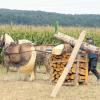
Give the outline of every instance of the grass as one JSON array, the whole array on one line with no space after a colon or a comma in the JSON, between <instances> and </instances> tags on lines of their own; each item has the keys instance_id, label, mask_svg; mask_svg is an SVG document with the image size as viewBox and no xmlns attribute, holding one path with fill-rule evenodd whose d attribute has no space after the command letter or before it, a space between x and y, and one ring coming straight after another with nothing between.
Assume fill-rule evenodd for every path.
<instances>
[{"instance_id":1,"label":"grass","mask_svg":"<svg viewBox=\"0 0 100 100\"><path fill-rule=\"evenodd\" d=\"M50 85L48 81L45 81L43 77L46 75L38 74L37 76L37 80L36 80L33 82L24 82L20 81L20 82L12 80L6 81L1 81L2 80L7 77L9 78L13 76L14 74L11 73L5 74L5 69L0 66L0 97L1 100L74 100L99 100L100 98L99 89L100 91L100 83L99 85L97 84L95 76L91 75L89 78L89 84L84 86L68 86L67 87L65 86L62 87L57 98L51 98L50 95L51 92L54 87L54 85ZM18 25L0 25L0 35L6 33L10 33L10 34L14 39L15 40L23 38L29 39L38 44L59 44L60 42L53 38L54 32L54 27L48 26L36 26ZM100 28L93 28L75 27L59 27L59 31L65 33L69 35L77 38L79 34L82 30L86 30L87 31L87 35L91 35L94 37L96 45L99 46L100 46ZM100 69L100 61L96 67Z\"/></svg>"},{"instance_id":2,"label":"grass","mask_svg":"<svg viewBox=\"0 0 100 100\"><path fill-rule=\"evenodd\" d=\"M17 73L9 73L7 74L2 75L4 76L0 76L0 99L3 100L99 100L100 98L100 94L99 92L100 88L100 84L98 83L97 82L96 77L94 75L90 75L89 78L89 80L88 85L72 86L62 86L56 98L51 98L50 95L54 87L54 85L49 83L49 81L44 80L45 74L39 73L37 73L37 79L35 81L31 82L20 81L12 80L14 79L10 77L12 77ZM8 77L9 79L9 81L3 80L6 79ZM44 70L42 68L42 71L46 71ZM41 70L41 69L39 70L40 72Z\"/></svg>"},{"instance_id":3,"label":"grass","mask_svg":"<svg viewBox=\"0 0 100 100\"><path fill-rule=\"evenodd\" d=\"M97 68L100 69L100 60L97 65Z\"/></svg>"}]
</instances>

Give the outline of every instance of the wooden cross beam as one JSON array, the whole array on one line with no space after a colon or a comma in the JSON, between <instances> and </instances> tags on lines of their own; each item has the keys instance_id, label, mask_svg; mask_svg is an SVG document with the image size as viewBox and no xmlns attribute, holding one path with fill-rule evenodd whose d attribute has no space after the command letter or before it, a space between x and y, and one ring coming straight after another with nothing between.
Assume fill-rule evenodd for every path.
<instances>
[{"instance_id":1,"label":"wooden cross beam","mask_svg":"<svg viewBox=\"0 0 100 100\"><path fill-rule=\"evenodd\" d=\"M73 64L78 52L85 37L86 33L85 31L82 31L80 35L78 40L76 42L73 50L67 64L65 68L64 69L64 70L57 83L51 94L51 97L56 97L56 96L60 89L62 85L65 80L65 79L69 72Z\"/></svg>"}]
</instances>

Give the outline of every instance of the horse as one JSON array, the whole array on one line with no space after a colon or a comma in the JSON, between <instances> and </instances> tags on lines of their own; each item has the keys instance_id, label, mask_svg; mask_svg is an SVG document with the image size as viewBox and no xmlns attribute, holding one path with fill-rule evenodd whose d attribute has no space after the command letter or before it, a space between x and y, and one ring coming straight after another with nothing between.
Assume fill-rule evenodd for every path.
<instances>
[{"instance_id":1,"label":"horse","mask_svg":"<svg viewBox=\"0 0 100 100\"><path fill-rule=\"evenodd\" d=\"M29 76L30 74L30 79L28 76L27 78L31 81L33 81L35 78L35 71L36 67L35 69L36 54L35 48L33 44L31 43L19 43L19 44L12 39L11 36L7 35L9 34L5 34L1 36L0 41L0 47L4 47L4 64L7 68L7 72L9 70L9 66L17 66L18 70L18 77L20 73L23 73L28 75Z\"/></svg>"},{"instance_id":2,"label":"horse","mask_svg":"<svg viewBox=\"0 0 100 100\"><path fill-rule=\"evenodd\" d=\"M17 42L14 41L10 35L6 34L5 34L1 36L0 41L0 46L3 47L4 47L4 62L6 66L7 70L8 73L9 69L9 65L10 66L12 65L16 67L17 65L17 69L19 66L19 70L23 71L22 70L23 67L23 69L27 68L26 69L28 68L26 67L27 65L28 67L31 62L35 63L33 70L34 72L32 73L33 75L34 78L36 74L36 67L37 69L36 65L40 62L42 62L42 65L43 63L46 69L46 79L49 79L50 77L50 70L49 63L48 58L49 60L49 54L47 55L43 53L44 52L48 49L48 48L51 49L55 46L48 46L50 47L44 46L36 46L36 44L35 44L30 41L25 39L17 40ZM31 46L33 51L35 51L31 53L33 54L34 52L34 60L31 59L33 59L32 57L28 63L28 61L30 57L31 48L30 48ZM43 51L43 52L37 52L39 51ZM32 56L33 58L33 55ZM31 78L32 80L32 77Z\"/></svg>"}]
</instances>

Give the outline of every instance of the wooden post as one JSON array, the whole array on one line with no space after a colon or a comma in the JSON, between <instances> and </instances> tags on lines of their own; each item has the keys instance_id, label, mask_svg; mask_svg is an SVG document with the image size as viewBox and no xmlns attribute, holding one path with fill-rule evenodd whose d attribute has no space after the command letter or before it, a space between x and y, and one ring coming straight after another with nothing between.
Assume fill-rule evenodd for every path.
<instances>
[{"instance_id":1,"label":"wooden post","mask_svg":"<svg viewBox=\"0 0 100 100\"><path fill-rule=\"evenodd\" d=\"M79 61L80 59L80 55L78 55L76 67L75 65L76 69L75 67L76 72L75 77L74 83L75 82L74 84L76 85L80 85L78 84L78 80L79 68L80 61Z\"/></svg>"},{"instance_id":2,"label":"wooden post","mask_svg":"<svg viewBox=\"0 0 100 100\"><path fill-rule=\"evenodd\" d=\"M85 83L87 86L88 82L88 62L86 62L86 66L87 64L86 69L85 79ZM88 59L87 56L86 54L86 58ZM87 61L88 61L89 60L87 60Z\"/></svg>"},{"instance_id":3,"label":"wooden post","mask_svg":"<svg viewBox=\"0 0 100 100\"><path fill-rule=\"evenodd\" d=\"M64 81L70 70L72 66L72 64L73 64L78 52L83 41L85 37L86 33L84 30L83 32L81 32L79 39L76 41L75 46L72 52L67 64L64 70L57 83L54 89L51 94L51 97L56 97L57 94L60 89L60 88L62 85Z\"/></svg>"}]
</instances>

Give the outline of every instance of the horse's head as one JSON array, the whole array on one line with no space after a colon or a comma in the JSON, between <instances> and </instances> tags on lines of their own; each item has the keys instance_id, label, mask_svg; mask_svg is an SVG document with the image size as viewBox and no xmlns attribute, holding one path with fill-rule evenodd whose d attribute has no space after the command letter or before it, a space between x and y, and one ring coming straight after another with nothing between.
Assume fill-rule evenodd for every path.
<instances>
[{"instance_id":1,"label":"horse's head","mask_svg":"<svg viewBox=\"0 0 100 100\"><path fill-rule=\"evenodd\" d=\"M1 34L0 41L0 46L1 48L4 47L5 43L5 34L3 34L2 36Z\"/></svg>"},{"instance_id":2,"label":"horse's head","mask_svg":"<svg viewBox=\"0 0 100 100\"><path fill-rule=\"evenodd\" d=\"M14 41L11 36L10 36L7 34L3 34L0 38L0 47L5 47L9 45L13 42L14 42Z\"/></svg>"}]
</instances>

